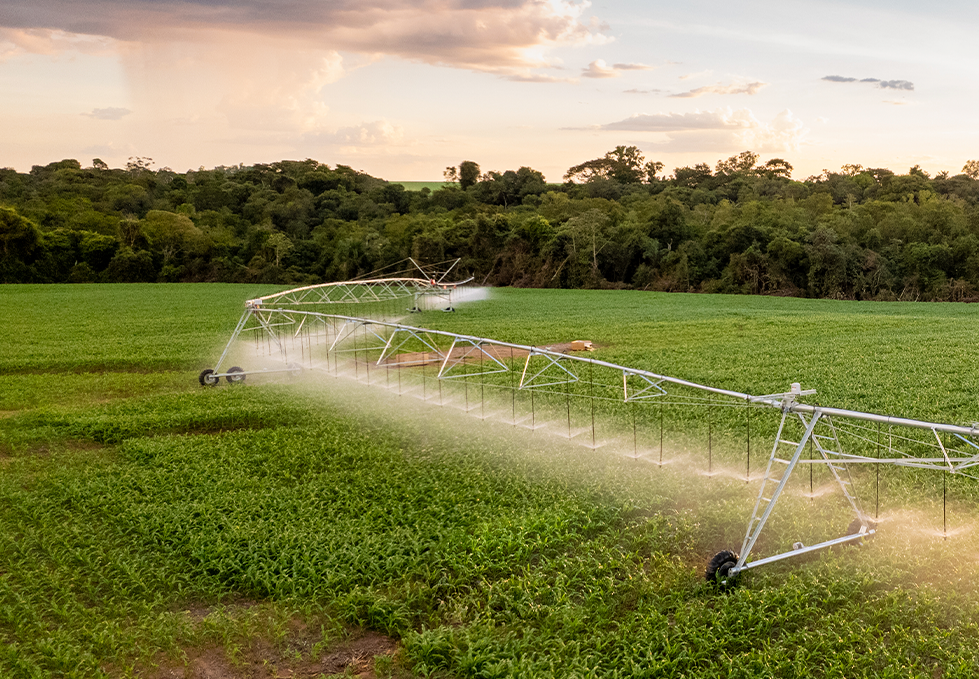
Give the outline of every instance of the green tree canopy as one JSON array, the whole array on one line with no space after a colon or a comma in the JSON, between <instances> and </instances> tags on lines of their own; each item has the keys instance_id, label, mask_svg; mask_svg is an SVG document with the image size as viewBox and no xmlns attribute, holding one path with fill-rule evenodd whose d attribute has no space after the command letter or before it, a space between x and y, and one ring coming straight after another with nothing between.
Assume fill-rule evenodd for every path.
<instances>
[{"instance_id":1,"label":"green tree canopy","mask_svg":"<svg viewBox=\"0 0 979 679\"><path fill-rule=\"evenodd\" d=\"M656 176L664 167L662 163L657 161L647 162L639 148L635 146L617 146L612 150L608 152L601 158L590 160L570 168L564 176L565 180L570 182L591 181L598 179L609 180L624 184L635 184L654 181Z\"/></svg>"},{"instance_id":2,"label":"green tree canopy","mask_svg":"<svg viewBox=\"0 0 979 679\"><path fill-rule=\"evenodd\" d=\"M13 209L0 207L0 257L24 260L30 258L37 246L40 238L40 233L37 226L32 222L19 214Z\"/></svg>"}]
</instances>

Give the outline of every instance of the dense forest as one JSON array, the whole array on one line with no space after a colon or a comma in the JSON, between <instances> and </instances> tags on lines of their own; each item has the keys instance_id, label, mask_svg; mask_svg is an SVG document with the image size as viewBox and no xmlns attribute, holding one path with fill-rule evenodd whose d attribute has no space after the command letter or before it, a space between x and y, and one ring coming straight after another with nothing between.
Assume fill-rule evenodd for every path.
<instances>
[{"instance_id":1,"label":"dense forest","mask_svg":"<svg viewBox=\"0 0 979 679\"><path fill-rule=\"evenodd\" d=\"M34 167L28 174L0 168L0 281L7 283L209 281L303 284L351 278L411 257L426 263L461 257L459 272L487 285L610 288L790 295L850 299L965 301L979 298L979 162L969 160L960 175L930 175L916 165L905 174L853 164L799 181L791 178L792 166L778 157L759 164L759 155L747 151L716 164L681 167L664 176L662 163L647 161L636 147L621 147L569 169L562 184L550 184L532 168L484 173L472 160L447 169L442 189L413 191L340 165L333 167L311 160L179 172L153 168L151 158L132 158L124 169L113 169L97 158L89 168L72 159Z\"/></svg>"}]
</instances>

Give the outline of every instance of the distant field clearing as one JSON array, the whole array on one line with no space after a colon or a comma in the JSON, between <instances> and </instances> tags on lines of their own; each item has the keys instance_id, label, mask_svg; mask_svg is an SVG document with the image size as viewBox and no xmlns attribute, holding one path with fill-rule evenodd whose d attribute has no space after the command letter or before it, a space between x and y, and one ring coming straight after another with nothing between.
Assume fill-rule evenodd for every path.
<instances>
[{"instance_id":1,"label":"distant field clearing","mask_svg":"<svg viewBox=\"0 0 979 679\"><path fill-rule=\"evenodd\" d=\"M390 184L399 184L409 191L420 191L426 187L432 191L451 186L458 186L458 183L453 183L441 181L391 181Z\"/></svg>"}]
</instances>

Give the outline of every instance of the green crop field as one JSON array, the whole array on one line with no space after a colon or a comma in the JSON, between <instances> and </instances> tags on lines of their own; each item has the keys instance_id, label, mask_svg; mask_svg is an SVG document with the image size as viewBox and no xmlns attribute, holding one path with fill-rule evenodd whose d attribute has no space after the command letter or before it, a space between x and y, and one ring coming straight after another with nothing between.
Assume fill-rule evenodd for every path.
<instances>
[{"instance_id":1,"label":"green crop field","mask_svg":"<svg viewBox=\"0 0 979 679\"><path fill-rule=\"evenodd\" d=\"M505 424L507 406L496 396L469 414L349 379L310 375L202 389L196 375L215 361L239 317L244 300L276 290L267 286L186 285L0 286L0 677L349 676L539 677L972 677L979 662L979 534L973 529L977 482L957 476L889 470L881 489L881 533L867 544L749 571L736 588L721 590L703 580L704 563L718 549L738 548L757 488L732 475L703 475L704 424L674 408L666 412L668 458L682 439L688 457L663 466ZM410 323L537 345L587 339L599 344L595 357L736 390L771 394L799 381L825 404L966 424L979 420L979 380L973 368L979 309L970 305L880 303L602 291L494 290L485 301L461 304L457 313L423 312ZM846 520L837 501L794 493L771 540ZM732 438L718 464L738 468L739 419L718 420ZM759 416L754 429L761 440L772 427Z\"/></svg>"},{"instance_id":2,"label":"green crop field","mask_svg":"<svg viewBox=\"0 0 979 679\"><path fill-rule=\"evenodd\" d=\"M398 184L404 187L408 191L420 191L425 188L434 191L443 188L448 185L457 185L456 183L452 183L441 181L392 181L391 184Z\"/></svg>"}]
</instances>

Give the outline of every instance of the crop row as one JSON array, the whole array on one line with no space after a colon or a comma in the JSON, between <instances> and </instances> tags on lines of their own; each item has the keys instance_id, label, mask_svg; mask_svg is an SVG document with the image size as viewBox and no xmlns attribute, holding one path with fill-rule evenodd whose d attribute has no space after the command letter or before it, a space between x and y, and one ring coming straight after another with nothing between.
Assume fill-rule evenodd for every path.
<instances>
[{"instance_id":1,"label":"crop row","mask_svg":"<svg viewBox=\"0 0 979 679\"><path fill-rule=\"evenodd\" d=\"M976 488L972 479L890 470L858 474L861 494L868 502L880 488L882 533L869 545L750 572L743 588L720 592L703 582L703 561L716 551L739 546L757 487L744 481L750 412L752 471L767 457L775 427L771 412L713 404L691 408L674 400L634 404L590 399L588 382L532 392L507 390L509 375L436 381L431 367L386 370L351 376L349 366L298 381L250 379L243 385L204 390L190 369L209 365L236 321L241 300L223 310L225 289L167 289L180 298L168 323L152 315L153 304L120 305L123 322L103 334L120 348L134 327L146 330L146 347L127 358L123 350L93 357L84 341L59 336L55 315L35 314L37 332L52 332L51 351L6 362L18 366L0 430L0 675L90 677L105 669L136 676L159 651L177 658L189 646L238 643L260 623L239 624L220 612L227 601L262 601L255 615L285 624L292 610L325 611L331 620L388 632L401 640L405 661L416 672L478 677L507 676L968 677L979 660L979 599L974 587L978 536L969 531ZM856 385L847 404L819 395L839 405L891 404L897 414L957 413L965 420L972 377L945 389L966 356L967 313L894 305L875 318L865 305L747 299L737 308L727 298L506 290L484 308L412 317L415 325L456 324L466 332L534 344L581 338L602 343L595 356L759 394L787 386L789 359L809 351L825 359L834 334L849 327L856 352L827 363L810 375ZM838 496L822 495L828 481L799 475L758 549L766 550L847 526ZM98 378L82 371L101 360L131 371ZM184 389L176 373L147 377L161 363L187 369ZM87 290L50 289L69 303L89 300ZM948 497L948 540L942 540L942 489ZM886 351L903 370L883 372ZM220 307L223 318L202 318L200 310ZM595 448L590 446L592 405L597 414ZM940 328L947 334L941 352L932 347ZM52 376L65 374L62 398ZM819 322L802 331L806 311ZM205 609L202 623L183 611ZM189 330L171 343L171 328ZM884 390L865 390L871 376ZM539 412L541 428L526 427ZM815 349L798 342L806 332Z\"/></svg>"}]
</instances>

